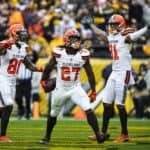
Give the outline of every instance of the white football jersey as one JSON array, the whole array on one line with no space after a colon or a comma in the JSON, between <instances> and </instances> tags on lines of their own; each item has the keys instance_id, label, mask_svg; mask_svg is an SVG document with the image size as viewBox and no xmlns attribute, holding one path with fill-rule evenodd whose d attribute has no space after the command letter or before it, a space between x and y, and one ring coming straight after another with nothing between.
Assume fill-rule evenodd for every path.
<instances>
[{"instance_id":1,"label":"white football jersey","mask_svg":"<svg viewBox=\"0 0 150 150\"><path fill-rule=\"evenodd\" d=\"M12 49L7 49L6 54L1 56L0 57L0 74L6 77L13 78L15 78L17 73L18 73L19 67L23 61L25 57L27 54L26 50L28 46L28 44L27 46L24 42L20 42L21 47L19 49L14 43L11 48Z\"/></svg>"},{"instance_id":2,"label":"white football jersey","mask_svg":"<svg viewBox=\"0 0 150 150\"><path fill-rule=\"evenodd\" d=\"M83 66L86 62L89 57L90 54L88 50L84 49L82 49L79 51L74 55L67 54L65 48L54 48L53 52L53 56L56 58L57 64L57 76L56 87L71 88L75 87L76 85L80 83L80 76L81 70Z\"/></svg>"},{"instance_id":3,"label":"white football jersey","mask_svg":"<svg viewBox=\"0 0 150 150\"><path fill-rule=\"evenodd\" d=\"M109 50L111 54L112 58L112 70L131 70L131 61L132 55L131 57L130 51L132 47L132 44L130 43L125 43L125 40L126 38L129 34L134 32L136 30L131 29L127 29L122 32L114 34L110 34L108 37L109 45Z\"/></svg>"}]
</instances>

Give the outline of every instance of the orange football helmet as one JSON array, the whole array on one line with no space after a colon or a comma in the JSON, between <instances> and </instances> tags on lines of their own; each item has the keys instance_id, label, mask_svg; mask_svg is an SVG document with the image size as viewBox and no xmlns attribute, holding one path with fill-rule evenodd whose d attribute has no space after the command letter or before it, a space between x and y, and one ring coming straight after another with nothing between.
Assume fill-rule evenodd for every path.
<instances>
[{"instance_id":1,"label":"orange football helmet","mask_svg":"<svg viewBox=\"0 0 150 150\"><path fill-rule=\"evenodd\" d=\"M108 22L108 29L109 33L116 33L121 31L126 27L126 23L124 17L118 14L115 14L111 16Z\"/></svg>"},{"instance_id":2,"label":"orange football helmet","mask_svg":"<svg viewBox=\"0 0 150 150\"><path fill-rule=\"evenodd\" d=\"M14 24L10 26L8 30L8 33L9 37L16 41L17 40L19 39L17 38L21 38L24 37L22 36L27 37L27 33L23 25L19 24Z\"/></svg>"},{"instance_id":3,"label":"orange football helmet","mask_svg":"<svg viewBox=\"0 0 150 150\"><path fill-rule=\"evenodd\" d=\"M64 43L66 47L70 47L76 49L78 49L80 45L80 33L75 29L69 29L65 32L64 37Z\"/></svg>"}]
</instances>

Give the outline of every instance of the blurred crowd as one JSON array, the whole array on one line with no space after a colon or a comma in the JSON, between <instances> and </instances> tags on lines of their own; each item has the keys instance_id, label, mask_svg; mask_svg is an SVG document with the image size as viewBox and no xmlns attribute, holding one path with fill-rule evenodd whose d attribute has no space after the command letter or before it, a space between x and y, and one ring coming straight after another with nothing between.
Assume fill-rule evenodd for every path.
<instances>
[{"instance_id":1,"label":"blurred crowd","mask_svg":"<svg viewBox=\"0 0 150 150\"><path fill-rule=\"evenodd\" d=\"M115 13L122 14L125 18L127 22L127 26L133 27L138 29L150 23L150 0L94 0L1 0L0 11L0 41L7 38L7 29L10 25L15 23L19 23L24 25L28 31L30 37L28 42L32 50L36 51L40 57L48 57L51 53L54 46L63 46L63 35L65 31L69 28L75 28L79 30L81 34L82 38L82 43L84 47L89 48L92 52L93 57L109 58L108 45L102 41L98 41L91 30L88 26L84 21L84 16L91 14L94 18L94 23L99 27L106 30L107 21L110 16ZM150 39L149 34L143 36L134 44L132 53L134 58L146 58L150 56Z\"/></svg>"},{"instance_id":2,"label":"blurred crowd","mask_svg":"<svg viewBox=\"0 0 150 150\"><path fill-rule=\"evenodd\" d=\"M150 61L146 64L144 63L140 64L139 68L139 72L138 74L134 74L135 80L135 84L133 85L129 88L130 90L131 96L133 100L134 106L135 106L134 109L135 117L139 119L143 119L144 117L149 118L150 118Z\"/></svg>"}]
</instances>

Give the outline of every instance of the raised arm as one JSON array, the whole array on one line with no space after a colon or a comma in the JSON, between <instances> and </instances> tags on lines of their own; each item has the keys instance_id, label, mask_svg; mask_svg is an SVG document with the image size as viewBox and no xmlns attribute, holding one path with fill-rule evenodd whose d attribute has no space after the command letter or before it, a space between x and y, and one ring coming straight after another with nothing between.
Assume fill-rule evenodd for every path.
<instances>
[{"instance_id":1,"label":"raised arm","mask_svg":"<svg viewBox=\"0 0 150 150\"><path fill-rule=\"evenodd\" d=\"M106 32L97 27L96 28L96 24L95 26L93 23L91 24L90 25L91 28L97 36L98 39L101 40L108 42L106 41L108 41L107 34Z\"/></svg>"},{"instance_id":2,"label":"raised arm","mask_svg":"<svg viewBox=\"0 0 150 150\"><path fill-rule=\"evenodd\" d=\"M93 22L93 18L90 16L86 16L84 20L90 27L97 36L98 39L99 37L99 39L104 41L108 41L107 34L106 32L97 27L96 26Z\"/></svg>"},{"instance_id":3,"label":"raised arm","mask_svg":"<svg viewBox=\"0 0 150 150\"><path fill-rule=\"evenodd\" d=\"M131 33L127 36L126 41L126 42L130 42L135 41L139 38L149 30L150 30L150 25L148 26L147 26L133 33Z\"/></svg>"}]
</instances>

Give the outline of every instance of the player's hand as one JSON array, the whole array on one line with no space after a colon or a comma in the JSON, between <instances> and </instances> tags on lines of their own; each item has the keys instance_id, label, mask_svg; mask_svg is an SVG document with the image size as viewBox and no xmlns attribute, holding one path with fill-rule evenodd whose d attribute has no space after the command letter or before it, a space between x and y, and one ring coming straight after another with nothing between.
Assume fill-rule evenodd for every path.
<instances>
[{"instance_id":1,"label":"player's hand","mask_svg":"<svg viewBox=\"0 0 150 150\"><path fill-rule=\"evenodd\" d=\"M46 93L49 92L50 92L54 90L56 86L56 78L49 78L49 79L45 81L46 80L41 80L40 83L42 87Z\"/></svg>"},{"instance_id":2,"label":"player's hand","mask_svg":"<svg viewBox=\"0 0 150 150\"><path fill-rule=\"evenodd\" d=\"M0 43L0 48L3 49L11 49L12 46L15 42L12 40L7 40L2 43Z\"/></svg>"},{"instance_id":3,"label":"player's hand","mask_svg":"<svg viewBox=\"0 0 150 150\"><path fill-rule=\"evenodd\" d=\"M93 102L96 98L96 92L95 91L91 91L88 96L89 97L91 102Z\"/></svg>"},{"instance_id":4,"label":"player's hand","mask_svg":"<svg viewBox=\"0 0 150 150\"><path fill-rule=\"evenodd\" d=\"M85 16L83 19L83 22L89 24L89 25L93 23L93 17L91 15L87 15L89 16Z\"/></svg>"},{"instance_id":5,"label":"player's hand","mask_svg":"<svg viewBox=\"0 0 150 150\"><path fill-rule=\"evenodd\" d=\"M148 28L149 31L150 29L150 23L147 28Z\"/></svg>"},{"instance_id":6,"label":"player's hand","mask_svg":"<svg viewBox=\"0 0 150 150\"><path fill-rule=\"evenodd\" d=\"M44 70L44 68L42 67L37 67L37 71L39 72L43 72Z\"/></svg>"}]
</instances>

